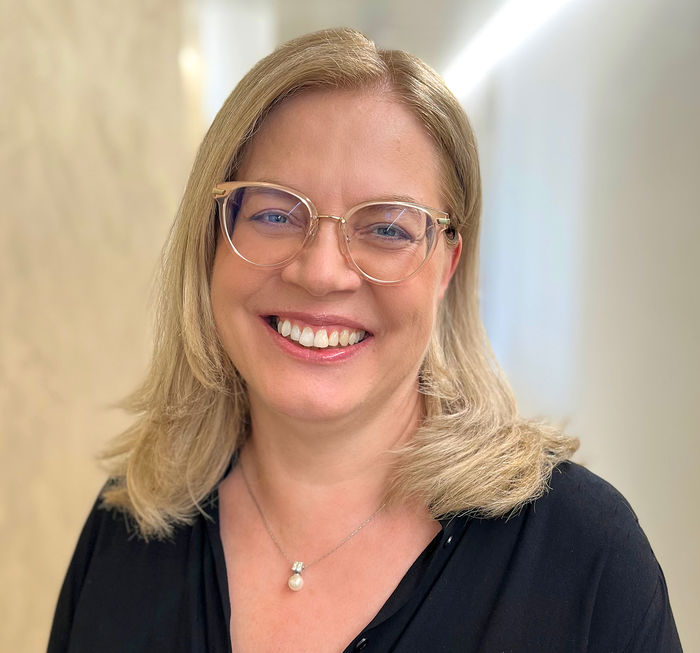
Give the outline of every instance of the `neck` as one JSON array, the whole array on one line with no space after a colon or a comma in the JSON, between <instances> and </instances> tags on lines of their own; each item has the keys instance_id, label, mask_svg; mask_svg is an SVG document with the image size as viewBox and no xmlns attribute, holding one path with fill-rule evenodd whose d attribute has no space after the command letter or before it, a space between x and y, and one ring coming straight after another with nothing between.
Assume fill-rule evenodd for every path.
<instances>
[{"instance_id":1,"label":"neck","mask_svg":"<svg viewBox=\"0 0 700 653\"><path fill-rule=\"evenodd\" d=\"M415 387L411 391L392 399L377 414L349 417L329 423L317 424L292 419L261 408L251 396L251 434L241 454L241 462L257 499L269 517L277 522L292 514L299 520L316 521L319 514L342 511L353 521L376 510L381 504L389 483L394 459L390 452L410 440L420 423L423 409L422 398Z\"/></svg>"}]
</instances>

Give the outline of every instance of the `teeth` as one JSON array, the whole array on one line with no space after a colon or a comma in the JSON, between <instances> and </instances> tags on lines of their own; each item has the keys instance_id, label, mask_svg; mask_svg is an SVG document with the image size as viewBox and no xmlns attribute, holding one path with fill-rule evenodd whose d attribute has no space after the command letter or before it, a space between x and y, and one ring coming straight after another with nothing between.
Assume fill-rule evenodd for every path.
<instances>
[{"instance_id":1,"label":"teeth","mask_svg":"<svg viewBox=\"0 0 700 653\"><path fill-rule=\"evenodd\" d=\"M331 331L329 336L327 329L322 328L315 332L311 327L304 327L303 330L297 325L292 323L289 319L282 319L273 316L272 324L279 334L294 341L298 342L303 346L309 348L313 347L320 348L335 347L339 345L343 347L356 344L362 341L366 335L366 331L360 329L356 330L347 329L342 329L340 333L336 330Z\"/></svg>"},{"instance_id":2,"label":"teeth","mask_svg":"<svg viewBox=\"0 0 700 653\"><path fill-rule=\"evenodd\" d=\"M321 329L317 331L314 337L313 345L318 348L324 348L328 347L329 343L329 339L327 333L325 329Z\"/></svg>"},{"instance_id":3,"label":"teeth","mask_svg":"<svg viewBox=\"0 0 700 653\"><path fill-rule=\"evenodd\" d=\"M314 335L313 330L309 327L305 327L300 336L299 341L300 344L306 347L312 347L314 344Z\"/></svg>"}]
</instances>

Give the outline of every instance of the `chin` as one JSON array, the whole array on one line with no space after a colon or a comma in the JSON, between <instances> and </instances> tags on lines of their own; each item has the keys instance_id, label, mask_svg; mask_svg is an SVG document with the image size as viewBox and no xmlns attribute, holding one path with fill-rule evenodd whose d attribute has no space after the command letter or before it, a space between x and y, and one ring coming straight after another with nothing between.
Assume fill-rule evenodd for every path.
<instances>
[{"instance_id":1,"label":"chin","mask_svg":"<svg viewBox=\"0 0 700 653\"><path fill-rule=\"evenodd\" d=\"M298 384L293 392L286 392L283 398L278 392L261 398L274 412L286 418L306 422L318 423L338 421L348 417L357 411L362 410L365 403L357 394L349 392L347 388L339 389L332 389L327 386L321 389L313 386L301 388Z\"/></svg>"}]
</instances>

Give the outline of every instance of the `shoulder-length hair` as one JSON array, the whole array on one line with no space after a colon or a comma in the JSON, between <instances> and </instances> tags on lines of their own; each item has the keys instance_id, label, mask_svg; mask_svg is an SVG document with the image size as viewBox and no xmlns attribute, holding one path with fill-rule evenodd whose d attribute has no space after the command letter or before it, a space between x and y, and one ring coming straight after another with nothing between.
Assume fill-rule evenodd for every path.
<instances>
[{"instance_id":1,"label":"shoulder-length hair","mask_svg":"<svg viewBox=\"0 0 700 653\"><path fill-rule=\"evenodd\" d=\"M243 78L221 108L199 149L163 256L154 353L146 380L125 404L138 415L134 424L118 437L103 455L113 479L102 495L106 506L125 510L134 518L143 537L165 537L176 525L190 522L224 474L233 455L246 439L250 421L246 385L225 353L215 329L210 300L210 282L217 238L217 218L211 189L219 182L234 179L245 148L273 108L304 89L365 89L391 93L419 118L434 142L441 161L443 193L453 226L462 236L462 257L444 298L420 374L420 387L425 396L425 419L410 443L395 453L395 472L386 497L390 504L416 498L428 506L434 516L468 512L489 517L508 514L544 492L553 467L573 454L578 442L547 426L520 419L510 388L495 363L480 318L478 296L478 250L481 201L480 175L475 137L462 108L434 70L406 52L377 49L371 40L350 29L333 29L310 34L287 43L262 60Z\"/></svg>"}]
</instances>

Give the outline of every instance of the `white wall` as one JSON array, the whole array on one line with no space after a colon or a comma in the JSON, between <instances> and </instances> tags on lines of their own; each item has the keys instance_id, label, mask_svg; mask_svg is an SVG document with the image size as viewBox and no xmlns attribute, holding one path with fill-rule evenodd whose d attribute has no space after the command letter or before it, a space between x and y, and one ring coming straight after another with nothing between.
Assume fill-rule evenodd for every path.
<instances>
[{"instance_id":1,"label":"white wall","mask_svg":"<svg viewBox=\"0 0 700 653\"><path fill-rule=\"evenodd\" d=\"M690 0L575 0L501 66L489 83L467 101L482 146L486 192L483 290L485 315L497 354L514 385L524 413L569 420L567 430L582 439L578 459L618 487L632 503L666 573L677 623L686 651L700 650L700 563L700 520L696 514L700 491L700 372L700 3Z\"/></svg>"}]
</instances>

